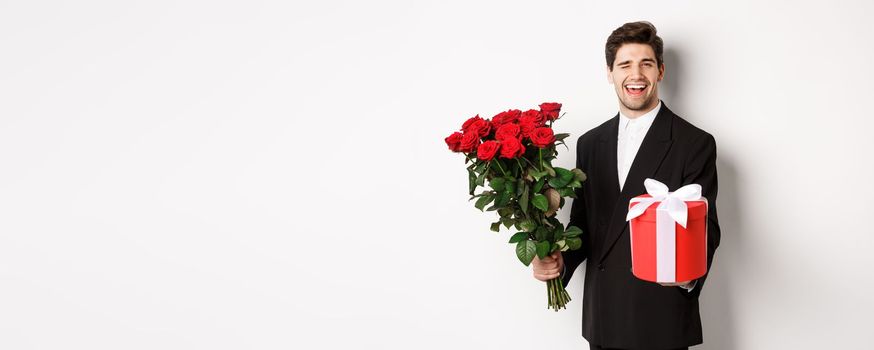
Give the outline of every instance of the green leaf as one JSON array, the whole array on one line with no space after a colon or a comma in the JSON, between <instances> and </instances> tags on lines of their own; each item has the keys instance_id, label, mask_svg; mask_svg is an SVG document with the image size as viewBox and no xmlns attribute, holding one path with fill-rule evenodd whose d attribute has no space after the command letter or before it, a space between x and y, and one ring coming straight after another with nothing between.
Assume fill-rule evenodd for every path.
<instances>
[{"instance_id":1,"label":"green leaf","mask_svg":"<svg viewBox=\"0 0 874 350\"><path fill-rule=\"evenodd\" d=\"M558 133L560 134L555 134L554 136L557 141L561 141L571 135L567 133Z\"/></svg>"},{"instance_id":2,"label":"green leaf","mask_svg":"<svg viewBox=\"0 0 874 350\"><path fill-rule=\"evenodd\" d=\"M559 222L553 229L552 232L557 235L562 235L565 230L564 225Z\"/></svg>"},{"instance_id":3,"label":"green leaf","mask_svg":"<svg viewBox=\"0 0 874 350\"><path fill-rule=\"evenodd\" d=\"M555 171L553 167L552 166L548 164L544 164L544 169L550 176L555 177L557 176ZM546 161L546 159L548 157L544 157Z\"/></svg>"},{"instance_id":4,"label":"green leaf","mask_svg":"<svg viewBox=\"0 0 874 350\"><path fill-rule=\"evenodd\" d=\"M563 188L561 188L557 190L561 197L575 197L575 193L573 188L567 187Z\"/></svg>"},{"instance_id":5,"label":"green leaf","mask_svg":"<svg viewBox=\"0 0 874 350\"><path fill-rule=\"evenodd\" d=\"M504 190L505 186L505 178L497 177L489 181L489 184L495 191L500 192Z\"/></svg>"},{"instance_id":6,"label":"green leaf","mask_svg":"<svg viewBox=\"0 0 874 350\"><path fill-rule=\"evenodd\" d=\"M494 192L489 191L485 191L478 194L472 195L469 199L469 201L473 200L473 199L481 197L488 194L492 193Z\"/></svg>"},{"instance_id":7,"label":"green leaf","mask_svg":"<svg viewBox=\"0 0 874 350\"><path fill-rule=\"evenodd\" d=\"M499 232L500 225L500 221L497 222L493 223L492 222L490 229L495 232Z\"/></svg>"},{"instance_id":8,"label":"green leaf","mask_svg":"<svg viewBox=\"0 0 874 350\"><path fill-rule=\"evenodd\" d=\"M512 215L513 213L513 209L511 208L499 208L497 211L500 217L508 217Z\"/></svg>"},{"instance_id":9,"label":"green leaf","mask_svg":"<svg viewBox=\"0 0 874 350\"><path fill-rule=\"evenodd\" d=\"M521 209L523 213L527 214L529 198L529 188L527 185L523 185L523 191L519 199L519 204Z\"/></svg>"},{"instance_id":10,"label":"green leaf","mask_svg":"<svg viewBox=\"0 0 874 350\"><path fill-rule=\"evenodd\" d=\"M508 243L515 243L520 242L524 240L527 240L529 236L529 232L519 232L511 236L511 237Z\"/></svg>"},{"instance_id":11,"label":"green leaf","mask_svg":"<svg viewBox=\"0 0 874 350\"><path fill-rule=\"evenodd\" d=\"M535 239L538 241L544 241L548 240L548 238L549 230L545 227L538 227L535 231Z\"/></svg>"},{"instance_id":12,"label":"green leaf","mask_svg":"<svg viewBox=\"0 0 874 350\"><path fill-rule=\"evenodd\" d=\"M480 160L474 169L476 172L481 173L485 170L486 166L489 163L481 161Z\"/></svg>"},{"instance_id":13,"label":"green leaf","mask_svg":"<svg viewBox=\"0 0 874 350\"><path fill-rule=\"evenodd\" d=\"M576 237L582 234L583 233L581 229L576 226L569 226L565 232L564 231L564 236L567 237Z\"/></svg>"},{"instance_id":14,"label":"green leaf","mask_svg":"<svg viewBox=\"0 0 874 350\"><path fill-rule=\"evenodd\" d=\"M530 232L535 230L537 226L536 227L536 223L533 220L529 219L525 220L523 220L520 224L520 226L522 230Z\"/></svg>"},{"instance_id":15,"label":"green leaf","mask_svg":"<svg viewBox=\"0 0 874 350\"><path fill-rule=\"evenodd\" d=\"M514 219L506 218L502 218L501 217L500 222L502 222L505 227L509 229L511 227L512 227L515 222L515 220Z\"/></svg>"},{"instance_id":16,"label":"green leaf","mask_svg":"<svg viewBox=\"0 0 874 350\"><path fill-rule=\"evenodd\" d=\"M557 174L557 176L563 179L570 180L568 181L573 180L574 176L575 176L573 172L567 169L559 167L554 168Z\"/></svg>"},{"instance_id":17,"label":"green leaf","mask_svg":"<svg viewBox=\"0 0 874 350\"><path fill-rule=\"evenodd\" d=\"M492 194L486 194L481 197L476 201L475 206L476 208L481 210L482 211L485 206L494 200L495 196Z\"/></svg>"},{"instance_id":18,"label":"green leaf","mask_svg":"<svg viewBox=\"0 0 874 350\"><path fill-rule=\"evenodd\" d=\"M542 187L544 184L546 179L544 178L542 178L536 182L534 187L533 190L534 193L538 193L541 191Z\"/></svg>"},{"instance_id":19,"label":"green leaf","mask_svg":"<svg viewBox=\"0 0 874 350\"><path fill-rule=\"evenodd\" d=\"M557 176L549 180L549 184L554 188L562 188L568 185L574 178L574 174L570 171L563 168L557 167L554 169Z\"/></svg>"},{"instance_id":20,"label":"green leaf","mask_svg":"<svg viewBox=\"0 0 874 350\"><path fill-rule=\"evenodd\" d=\"M548 209L548 202L547 198L543 195L538 193L534 195L533 199L531 201L533 206L539 209L545 213Z\"/></svg>"},{"instance_id":21,"label":"green leaf","mask_svg":"<svg viewBox=\"0 0 874 350\"><path fill-rule=\"evenodd\" d=\"M507 205L510 201L512 194L508 192L505 191L500 193L495 201L495 206L498 207L503 207Z\"/></svg>"},{"instance_id":22,"label":"green leaf","mask_svg":"<svg viewBox=\"0 0 874 350\"><path fill-rule=\"evenodd\" d=\"M541 259L545 258L549 253L550 251L550 242L545 241L541 241L536 243L536 250L537 256Z\"/></svg>"},{"instance_id":23,"label":"green leaf","mask_svg":"<svg viewBox=\"0 0 874 350\"><path fill-rule=\"evenodd\" d=\"M473 170L468 169L469 179L469 195L473 195L476 188L476 182L477 176Z\"/></svg>"},{"instance_id":24,"label":"green leaf","mask_svg":"<svg viewBox=\"0 0 874 350\"><path fill-rule=\"evenodd\" d=\"M555 178L551 178L548 182L551 187L558 189L565 187L568 183L564 181L557 177L553 177Z\"/></svg>"},{"instance_id":25,"label":"green leaf","mask_svg":"<svg viewBox=\"0 0 874 350\"><path fill-rule=\"evenodd\" d=\"M487 171L483 171L476 179L476 185L480 186L484 186L486 174L488 173Z\"/></svg>"},{"instance_id":26,"label":"green leaf","mask_svg":"<svg viewBox=\"0 0 874 350\"><path fill-rule=\"evenodd\" d=\"M576 168L574 169L572 169L571 172L575 175L575 179L580 182L584 182L587 178L586 174L581 170Z\"/></svg>"},{"instance_id":27,"label":"green leaf","mask_svg":"<svg viewBox=\"0 0 874 350\"><path fill-rule=\"evenodd\" d=\"M575 238L567 238L565 241L570 250L575 250L580 248L582 243L581 239L577 237L573 237Z\"/></svg>"},{"instance_id":28,"label":"green leaf","mask_svg":"<svg viewBox=\"0 0 874 350\"><path fill-rule=\"evenodd\" d=\"M505 186L504 191L510 193L511 195L515 195L516 189L516 184L515 179L511 178L506 178L505 181Z\"/></svg>"},{"instance_id":29,"label":"green leaf","mask_svg":"<svg viewBox=\"0 0 874 350\"><path fill-rule=\"evenodd\" d=\"M516 250L516 254L519 259L524 265L529 266L534 257L536 253L536 248L534 242L529 240L525 240L517 243Z\"/></svg>"},{"instance_id":30,"label":"green leaf","mask_svg":"<svg viewBox=\"0 0 874 350\"><path fill-rule=\"evenodd\" d=\"M533 168L529 168L529 174L537 181L538 181L547 173L545 172L541 172Z\"/></svg>"}]
</instances>

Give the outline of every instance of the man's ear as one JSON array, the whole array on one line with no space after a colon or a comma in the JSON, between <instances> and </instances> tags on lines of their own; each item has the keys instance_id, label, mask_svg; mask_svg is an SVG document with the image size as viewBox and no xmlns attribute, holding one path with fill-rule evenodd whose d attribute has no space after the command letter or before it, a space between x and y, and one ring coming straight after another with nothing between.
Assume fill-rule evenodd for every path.
<instances>
[{"instance_id":1,"label":"man's ear","mask_svg":"<svg viewBox=\"0 0 874 350\"><path fill-rule=\"evenodd\" d=\"M658 79L658 81L662 81L664 76L665 71L665 67L664 63L662 63L659 70L660 71Z\"/></svg>"},{"instance_id":2,"label":"man's ear","mask_svg":"<svg viewBox=\"0 0 874 350\"><path fill-rule=\"evenodd\" d=\"M614 84L612 73L611 67L607 66L605 66L607 75L608 81L610 84Z\"/></svg>"}]
</instances>

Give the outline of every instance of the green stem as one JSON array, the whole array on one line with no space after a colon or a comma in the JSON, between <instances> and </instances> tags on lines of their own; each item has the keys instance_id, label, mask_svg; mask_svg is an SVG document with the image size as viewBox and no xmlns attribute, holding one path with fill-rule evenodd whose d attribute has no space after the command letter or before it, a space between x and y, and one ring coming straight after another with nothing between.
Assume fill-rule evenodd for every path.
<instances>
[{"instance_id":1,"label":"green stem","mask_svg":"<svg viewBox=\"0 0 874 350\"><path fill-rule=\"evenodd\" d=\"M542 150L542 149L543 148L538 148L539 162L539 171L542 172L543 170Z\"/></svg>"},{"instance_id":2,"label":"green stem","mask_svg":"<svg viewBox=\"0 0 874 350\"><path fill-rule=\"evenodd\" d=\"M501 165L499 160L495 160L494 162L496 163L501 171L504 175L505 176L507 176L507 173L506 173Z\"/></svg>"},{"instance_id":3,"label":"green stem","mask_svg":"<svg viewBox=\"0 0 874 350\"><path fill-rule=\"evenodd\" d=\"M555 290L554 279L548 281L548 290L550 297L551 302L550 303L550 308L553 309L557 310L557 306L558 302L555 296Z\"/></svg>"},{"instance_id":4,"label":"green stem","mask_svg":"<svg viewBox=\"0 0 874 350\"><path fill-rule=\"evenodd\" d=\"M557 301L555 293L553 280L548 281L548 288L550 296L551 301L550 305L553 309L557 303Z\"/></svg>"},{"instance_id":5,"label":"green stem","mask_svg":"<svg viewBox=\"0 0 874 350\"><path fill-rule=\"evenodd\" d=\"M547 307L548 309L552 307L553 304L551 291L550 284L551 281L548 280L546 283L547 288L548 302Z\"/></svg>"},{"instance_id":6,"label":"green stem","mask_svg":"<svg viewBox=\"0 0 874 350\"><path fill-rule=\"evenodd\" d=\"M555 310L556 312L560 309L566 309L566 305L572 300L569 295L565 289L562 280L559 278L555 278L547 281L548 295L548 308Z\"/></svg>"}]
</instances>

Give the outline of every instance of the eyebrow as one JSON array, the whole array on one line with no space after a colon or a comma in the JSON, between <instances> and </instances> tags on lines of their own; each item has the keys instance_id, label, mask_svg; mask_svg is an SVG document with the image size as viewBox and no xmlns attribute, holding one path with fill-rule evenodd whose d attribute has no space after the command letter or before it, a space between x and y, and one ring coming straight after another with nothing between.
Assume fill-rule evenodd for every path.
<instances>
[{"instance_id":1,"label":"eyebrow","mask_svg":"<svg viewBox=\"0 0 874 350\"><path fill-rule=\"evenodd\" d=\"M656 62L654 59L650 58L645 58L641 60L641 63L645 62L649 62L656 63ZM631 60L625 60L627 61L623 61L616 64L618 66L631 63Z\"/></svg>"}]
</instances>

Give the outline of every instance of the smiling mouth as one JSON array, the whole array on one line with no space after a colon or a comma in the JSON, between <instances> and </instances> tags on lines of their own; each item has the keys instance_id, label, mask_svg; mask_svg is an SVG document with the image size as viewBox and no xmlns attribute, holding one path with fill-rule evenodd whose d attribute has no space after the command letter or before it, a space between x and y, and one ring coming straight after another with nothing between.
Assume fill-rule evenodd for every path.
<instances>
[{"instance_id":1,"label":"smiling mouth","mask_svg":"<svg viewBox=\"0 0 874 350\"><path fill-rule=\"evenodd\" d=\"M647 86L646 84L625 84L624 88L627 94L633 97L637 97L642 96Z\"/></svg>"}]
</instances>

